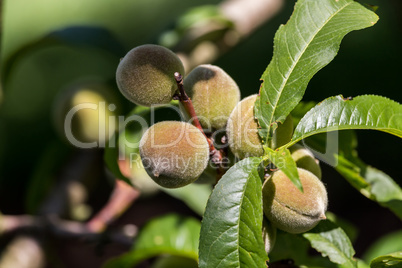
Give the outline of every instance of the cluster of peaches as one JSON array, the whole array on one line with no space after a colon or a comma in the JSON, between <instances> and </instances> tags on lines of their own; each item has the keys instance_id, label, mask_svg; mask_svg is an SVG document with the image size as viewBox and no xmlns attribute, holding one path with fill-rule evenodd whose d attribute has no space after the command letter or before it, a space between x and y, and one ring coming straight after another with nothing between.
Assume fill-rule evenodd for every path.
<instances>
[{"instance_id":1,"label":"cluster of peaches","mask_svg":"<svg viewBox=\"0 0 402 268\"><path fill-rule=\"evenodd\" d=\"M148 175L160 186L170 188L182 187L203 178L207 174L216 176L220 167L213 160L211 149L211 139L205 133L223 132L224 141L228 146L227 152L236 159L263 156L264 152L262 143L258 133L258 123L254 116L254 104L258 95L252 95L240 101L240 91L235 81L220 67L212 65L200 65L187 74L182 81L183 88L192 103L196 115L194 119L184 105L179 105L188 122L178 121L163 121L150 126L142 136L139 147L142 163ZM299 175L304 191L300 192L280 169L267 169L262 191L264 214L275 227L291 233L300 233L312 229L323 217L327 207L327 192L321 180L321 170L313 154L301 145L295 145L289 148L298 167ZM166 48L155 45L143 45L130 50L119 63L116 74L117 85L123 95L133 103L144 106L165 105L181 94L178 87L177 74L184 74L184 67L178 56ZM289 142L293 133L293 121L290 115L275 131L270 147L275 149ZM194 123L196 119L203 128L196 127Z\"/></svg>"}]
</instances>

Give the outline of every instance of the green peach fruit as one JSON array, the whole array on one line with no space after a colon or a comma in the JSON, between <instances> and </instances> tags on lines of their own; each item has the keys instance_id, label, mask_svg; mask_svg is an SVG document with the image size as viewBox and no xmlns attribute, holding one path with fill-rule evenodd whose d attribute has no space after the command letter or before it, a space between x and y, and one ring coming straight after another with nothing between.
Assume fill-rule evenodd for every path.
<instances>
[{"instance_id":1,"label":"green peach fruit","mask_svg":"<svg viewBox=\"0 0 402 268\"><path fill-rule=\"evenodd\" d=\"M261 139L258 133L258 126L257 121L254 117L254 104L256 100L257 96L256 94L248 97L239 102L231 113L228 121L227 128L228 142L231 150L234 154L238 158L242 159L246 157L257 156L262 156L264 152L263 149Z\"/></svg>"},{"instance_id":2,"label":"green peach fruit","mask_svg":"<svg viewBox=\"0 0 402 268\"><path fill-rule=\"evenodd\" d=\"M174 73L178 72L184 75L184 68L182 63L176 54L164 47L156 45L149 44L136 47L129 51L120 62L117 68L116 75L116 80L118 87L123 95L132 102L139 105L147 106L165 104L169 103L177 89Z\"/></svg>"},{"instance_id":3,"label":"green peach fruit","mask_svg":"<svg viewBox=\"0 0 402 268\"><path fill-rule=\"evenodd\" d=\"M225 127L230 114L240 99L240 91L235 81L223 70L219 67L213 65L205 64L199 66L192 70L184 80L184 87L188 95L191 99L196 113L202 126L207 129L221 129Z\"/></svg>"},{"instance_id":4,"label":"green peach fruit","mask_svg":"<svg viewBox=\"0 0 402 268\"><path fill-rule=\"evenodd\" d=\"M209 146L205 136L199 129L188 123L176 121L165 121L154 124L146 131L140 141L139 149L143 165L149 176L159 185L168 188L178 188L189 184L198 179L207 166L209 158Z\"/></svg>"},{"instance_id":5,"label":"green peach fruit","mask_svg":"<svg viewBox=\"0 0 402 268\"><path fill-rule=\"evenodd\" d=\"M266 250L267 254L272 251L273 248L276 241L276 235L277 231L275 226L271 223L264 217L263 222L263 227L262 232L265 248L265 252Z\"/></svg>"},{"instance_id":6,"label":"green peach fruit","mask_svg":"<svg viewBox=\"0 0 402 268\"><path fill-rule=\"evenodd\" d=\"M263 189L263 208L265 216L279 229L291 233L300 233L308 231L318 224L320 220L325 219L325 214L327 207L327 192L322 182L312 173L306 170L298 168L299 175L304 191L300 191L281 170L275 172L264 182Z\"/></svg>"},{"instance_id":7,"label":"green peach fruit","mask_svg":"<svg viewBox=\"0 0 402 268\"><path fill-rule=\"evenodd\" d=\"M315 175L320 179L321 179L322 175L321 169L318 162L311 151L301 145L297 144L289 148L290 151L293 159L295 160L297 167L305 169L311 172Z\"/></svg>"}]
</instances>

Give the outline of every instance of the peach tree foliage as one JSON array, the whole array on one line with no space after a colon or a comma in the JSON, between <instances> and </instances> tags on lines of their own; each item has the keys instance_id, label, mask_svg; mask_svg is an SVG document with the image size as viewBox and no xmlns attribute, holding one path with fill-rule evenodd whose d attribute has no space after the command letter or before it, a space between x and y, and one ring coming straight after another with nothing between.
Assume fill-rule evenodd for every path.
<instances>
[{"instance_id":1,"label":"peach tree foliage","mask_svg":"<svg viewBox=\"0 0 402 268\"><path fill-rule=\"evenodd\" d=\"M377 14L353 0L299 0L296 4L292 15L286 25L281 25L274 38L274 56L261 77L262 83L254 108L254 113L259 125L258 133L261 138L264 152L262 156L246 158L236 163L226 172L215 186L209 198L204 189L198 187L169 190L174 195L183 200L204 217L200 226L192 222L189 226L185 226L186 220L167 218L155 219L144 228L132 251L109 262L108 267L115 267L120 264L133 265L146 258L165 253L191 258L198 260L199 267L265 267L270 266L270 259L279 260L283 254L283 245L288 242L288 250L295 261L308 266L341 267L358 267L360 261L353 257L355 253L347 233L329 217L310 230L299 234L292 234L278 231L277 241L281 240L279 247L267 255L262 234L264 213L262 187L264 180L264 167L268 163L272 163L284 173L299 191L304 192L295 161L288 148L308 137L315 141L316 148L325 146L319 134L341 130L367 129L383 131L402 138L402 106L396 102L381 96L367 95L345 98L341 95L330 97L315 105L306 105L301 101L310 79L321 69L333 60L337 53L342 39L349 32L373 26L378 20ZM365 164L358 158L355 138L352 131L340 133L341 138L346 137L339 144L338 152L322 160L328 163L337 163L335 168L348 182L365 196L388 208L402 220L402 192L399 186L388 176L379 170ZM296 126L291 140L278 148L272 148L271 142L278 125L283 123L291 113L295 118ZM376 258L371 262L371 267L400 267L402 260L400 252ZM167 234L149 226L158 225L158 220L161 226L170 226L175 231L160 243L153 238ZM121 178L127 180L118 170L113 162L114 152L106 150L105 158L112 170ZM308 247L314 248L324 257L308 257ZM196 229L201 231L199 238L192 236L184 238L183 233L189 234ZM130 133L138 138L141 136L137 128ZM202 206L200 200L207 202L204 214ZM181 240L190 246L184 249ZM172 225L175 220L181 224ZM140 113L148 113L145 108ZM166 220L169 225L162 225Z\"/></svg>"}]
</instances>

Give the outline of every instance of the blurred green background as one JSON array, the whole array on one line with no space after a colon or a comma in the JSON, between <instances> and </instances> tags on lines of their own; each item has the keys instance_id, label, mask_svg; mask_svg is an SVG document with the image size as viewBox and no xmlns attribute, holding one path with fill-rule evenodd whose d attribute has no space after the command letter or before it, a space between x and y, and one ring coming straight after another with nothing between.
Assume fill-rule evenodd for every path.
<instances>
[{"instance_id":1,"label":"blurred green background","mask_svg":"<svg viewBox=\"0 0 402 268\"><path fill-rule=\"evenodd\" d=\"M134 107L121 96L115 84L114 77L119 59L130 49L143 43L155 43L163 32L172 28L180 15L191 7L221 2L216 0L203 1L199 0L184 1L174 0L107 0L103 1L89 0L7 0L2 2L1 19L1 62L0 125L0 211L5 214L34 213L47 194L50 188L62 175L63 168L75 158L78 149L68 143L60 130L61 117L57 117L61 105L58 101L64 92L81 81L107 85L105 96L108 102L116 104L116 114L126 114ZM400 81L402 70L402 0L377 1L367 0L363 3L380 6L377 12L381 20L373 27L349 34L342 42L338 57L312 79L307 89L304 100L320 101L330 96L342 94L346 97L367 94L378 94L402 102L402 87ZM286 1L280 12L251 35L214 62L233 77L242 91L242 98L257 92L260 85L259 78L271 59L274 34L279 25L286 23L293 9L294 1ZM384 233L401 227L399 220L388 211L358 195L334 170L323 164L323 176L329 190L330 210L350 220L358 226L367 225L371 217L382 217L386 220L373 228L365 226L360 237L358 253L362 253L368 243ZM402 144L398 138L384 133L371 131L358 131L360 157L367 163L384 171L402 185L401 158ZM109 187L100 157L88 176L100 180ZM100 204L107 199L108 191L101 188L95 198Z\"/></svg>"}]
</instances>

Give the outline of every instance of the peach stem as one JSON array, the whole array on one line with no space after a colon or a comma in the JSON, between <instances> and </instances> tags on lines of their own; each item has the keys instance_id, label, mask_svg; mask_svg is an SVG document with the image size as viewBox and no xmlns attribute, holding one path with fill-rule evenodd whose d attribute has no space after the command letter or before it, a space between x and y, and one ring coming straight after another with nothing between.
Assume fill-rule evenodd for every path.
<instances>
[{"instance_id":1,"label":"peach stem","mask_svg":"<svg viewBox=\"0 0 402 268\"><path fill-rule=\"evenodd\" d=\"M194 126L201 130L201 131L204 135L208 141L211 159L213 163L217 164L221 163L222 159L222 155L220 151L216 149L214 145L212 140L206 135L200 123L195 111L191 100L186 93L184 89L183 82L183 77L179 72L175 72L174 75L179 91L179 100L182 104L191 118Z\"/></svg>"}]
</instances>

